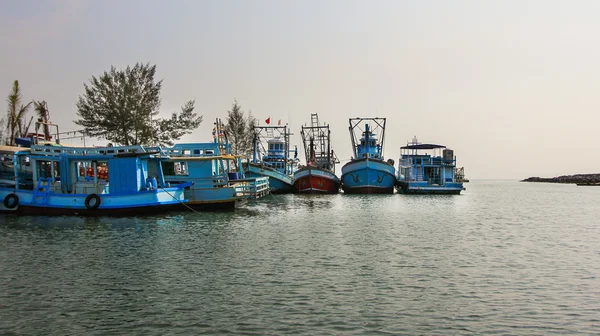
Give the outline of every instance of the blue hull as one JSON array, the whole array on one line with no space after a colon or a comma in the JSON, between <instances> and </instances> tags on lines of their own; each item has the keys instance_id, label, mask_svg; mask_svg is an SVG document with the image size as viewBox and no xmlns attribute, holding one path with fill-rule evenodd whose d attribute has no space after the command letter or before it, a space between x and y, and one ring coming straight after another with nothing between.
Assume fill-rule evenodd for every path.
<instances>
[{"instance_id":1,"label":"blue hull","mask_svg":"<svg viewBox=\"0 0 600 336\"><path fill-rule=\"evenodd\" d=\"M0 196L5 198L10 194L16 195L15 207L7 209L4 205L0 210L3 212L14 213L21 215L78 215L101 216L128 215L141 215L160 212L185 209L181 203L188 202L184 197L184 190L177 188L161 188L161 190L143 191L137 193L117 195L107 194L95 194L99 202L98 206L88 206L89 194L58 194L51 192L38 194L30 190L15 190L0 189Z\"/></svg>"},{"instance_id":2,"label":"blue hull","mask_svg":"<svg viewBox=\"0 0 600 336\"><path fill-rule=\"evenodd\" d=\"M464 190L462 183L453 182L451 183L446 183L446 185L428 185L427 182L420 182L416 181L412 182L406 182L402 181L398 183L397 188L398 192L404 194L460 194L461 191Z\"/></svg>"},{"instance_id":3,"label":"blue hull","mask_svg":"<svg viewBox=\"0 0 600 336\"><path fill-rule=\"evenodd\" d=\"M247 171L245 172L246 176L254 178L257 177L268 177L271 193L280 194L289 193L293 192L293 178L280 172L263 166L250 163L247 168Z\"/></svg>"},{"instance_id":4,"label":"blue hull","mask_svg":"<svg viewBox=\"0 0 600 336\"><path fill-rule=\"evenodd\" d=\"M385 161L369 159L360 159L345 164L342 168L342 186L345 193L371 194L378 193L383 193L390 194L394 192L394 187L396 183L395 172L394 167Z\"/></svg>"}]
</instances>

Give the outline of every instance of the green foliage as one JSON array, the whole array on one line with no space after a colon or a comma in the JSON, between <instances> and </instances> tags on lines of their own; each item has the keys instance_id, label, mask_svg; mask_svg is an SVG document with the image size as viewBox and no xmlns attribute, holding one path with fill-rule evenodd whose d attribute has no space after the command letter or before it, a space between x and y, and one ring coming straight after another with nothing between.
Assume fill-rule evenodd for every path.
<instances>
[{"instance_id":1,"label":"green foliage","mask_svg":"<svg viewBox=\"0 0 600 336\"><path fill-rule=\"evenodd\" d=\"M87 135L106 139L119 145L172 145L173 141L190 132L201 124L202 117L193 112L194 108L194 101L187 102L182 108L181 113L173 113L170 119L157 118L160 107L160 92L162 81L155 82L156 65L138 64L132 67L128 67L124 70L118 70L112 65L109 72L105 72L98 77L92 77L89 84L84 84L85 92L76 103L80 119L74 122L79 125L84 127L84 131Z\"/></svg>"},{"instance_id":2,"label":"green foliage","mask_svg":"<svg viewBox=\"0 0 600 336\"><path fill-rule=\"evenodd\" d=\"M50 132L49 125L46 123L49 123L49 113L47 105L48 104L44 101L35 101L33 102L34 106L34 110L36 113L38 117L38 122L44 123L43 124L43 128L44 136L46 140L49 140L51 135Z\"/></svg>"},{"instance_id":3,"label":"green foliage","mask_svg":"<svg viewBox=\"0 0 600 336\"><path fill-rule=\"evenodd\" d=\"M232 154L247 157L251 156L254 131L254 125L256 124L256 120L252 115L251 111L249 111L248 117L245 117L240 105L238 103L235 99L231 110L228 110L228 114L225 126L224 127L228 139L231 145Z\"/></svg>"},{"instance_id":4,"label":"green foliage","mask_svg":"<svg viewBox=\"0 0 600 336\"><path fill-rule=\"evenodd\" d=\"M26 115L32 103L32 101L24 105L21 102L21 93L18 80L15 80L13 84L13 88L7 99L8 106L7 113L6 129L8 133L6 141L7 145L15 145L15 138L20 137L24 137L28 132L33 116L27 122Z\"/></svg>"}]
</instances>

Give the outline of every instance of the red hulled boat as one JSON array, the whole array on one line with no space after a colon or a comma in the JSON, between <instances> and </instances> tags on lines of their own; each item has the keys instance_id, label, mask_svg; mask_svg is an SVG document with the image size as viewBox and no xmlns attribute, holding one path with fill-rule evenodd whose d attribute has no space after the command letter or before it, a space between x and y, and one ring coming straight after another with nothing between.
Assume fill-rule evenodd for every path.
<instances>
[{"instance_id":1,"label":"red hulled boat","mask_svg":"<svg viewBox=\"0 0 600 336\"><path fill-rule=\"evenodd\" d=\"M339 162L334 153L331 149L329 125L319 125L317 114L311 114L311 126L302 126L301 134L303 139L307 165L297 170L294 174L294 192L301 193L334 194L339 192L340 180L335 173L335 164Z\"/></svg>"}]
</instances>

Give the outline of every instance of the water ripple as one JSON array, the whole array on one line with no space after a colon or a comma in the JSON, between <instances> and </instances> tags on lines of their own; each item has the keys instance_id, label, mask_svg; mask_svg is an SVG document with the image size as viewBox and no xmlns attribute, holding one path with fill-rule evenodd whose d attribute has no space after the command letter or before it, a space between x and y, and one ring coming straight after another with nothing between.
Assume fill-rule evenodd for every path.
<instances>
[{"instance_id":1,"label":"water ripple","mask_svg":"<svg viewBox=\"0 0 600 336\"><path fill-rule=\"evenodd\" d=\"M517 334L522 335L600 334L599 231L596 218L600 189L500 181L475 182L461 196L447 197L390 195L276 196L257 202L248 202L242 209L224 213L186 213L161 217L117 218L29 217L0 216L0 334L106 334L313 335Z\"/></svg>"}]
</instances>

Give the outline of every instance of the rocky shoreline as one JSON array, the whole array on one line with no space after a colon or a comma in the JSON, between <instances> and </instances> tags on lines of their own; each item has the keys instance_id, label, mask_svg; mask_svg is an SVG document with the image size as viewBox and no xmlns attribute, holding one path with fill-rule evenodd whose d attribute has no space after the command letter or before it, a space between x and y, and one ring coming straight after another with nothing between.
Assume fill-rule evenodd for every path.
<instances>
[{"instance_id":1,"label":"rocky shoreline","mask_svg":"<svg viewBox=\"0 0 600 336\"><path fill-rule=\"evenodd\" d=\"M555 177L550 178L534 177L530 177L523 180L520 182L534 182L557 183L562 183L584 185L600 185L600 174L577 174L573 175L566 175Z\"/></svg>"}]
</instances>

